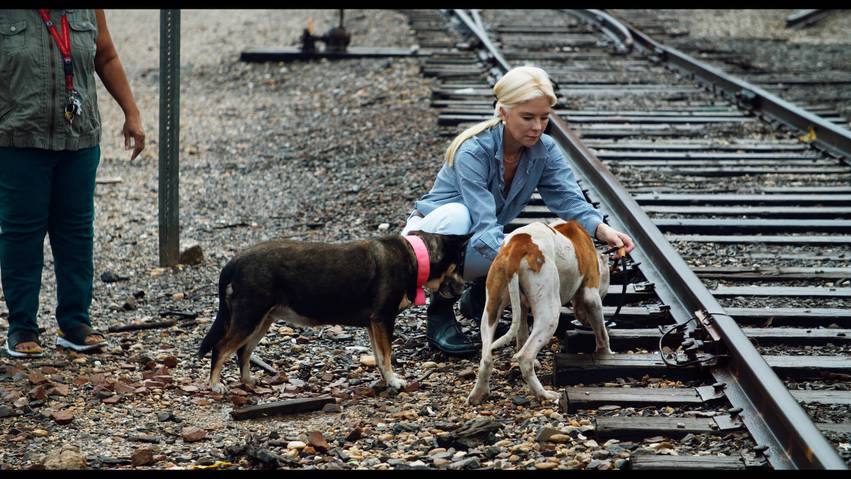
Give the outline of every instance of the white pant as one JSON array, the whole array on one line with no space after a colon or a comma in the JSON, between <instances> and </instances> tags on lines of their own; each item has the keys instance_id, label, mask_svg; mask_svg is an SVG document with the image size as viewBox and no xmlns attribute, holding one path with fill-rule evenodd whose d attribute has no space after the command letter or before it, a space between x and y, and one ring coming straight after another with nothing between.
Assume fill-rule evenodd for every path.
<instances>
[{"instance_id":1,"label":"white pant","mask_svg":"<svg viewBox=\"0 0 851 479\"><path fill-rule=\"evenodd\" d=\"M424 217L415 211L409 217L401 234L406 235L411 231L420 231L437 234L465 235L471 232L472 221L467 207L460 203L448 203L437 208ZM469 281L486 276L492 260L482 257L468 242L464 266L464 280Z\"/></svg>"}]
</instances>

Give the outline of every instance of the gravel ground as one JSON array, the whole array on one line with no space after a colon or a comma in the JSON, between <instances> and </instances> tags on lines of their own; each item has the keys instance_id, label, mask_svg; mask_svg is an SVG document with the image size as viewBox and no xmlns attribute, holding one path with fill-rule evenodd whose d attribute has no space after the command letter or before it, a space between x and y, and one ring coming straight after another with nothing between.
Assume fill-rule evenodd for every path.
<instances>
[{"instance_id":1,"label":"gravel ground","mask_svg":"<svg viewBox=\"0 0 851 479\"><path fill-rule=\"evenodd\" d=\"M788 9L716 9L706 10L698 9L696 10L671 10L664 12L672 15L686 26L691 37L703 37L782 40L794 44L847 44L849 40L848 33L851 28L851 12L839 10L833 12L827 17L810 27L790 29L785 28L786 18L796 10Z\"/></svg>"},{"instance_id":2,"label":"gravel ground","mask_svg":"<svg viewBox=\"0 0 851 479\"><path fill-rule=\"evenodd\" d=\"M432 83L420 76L418 60L358 60L288 64L239 64L237 53L246 47L293 44L311 15L320 33L336 22L336 11L185 11L182 28L180 199L181 245L200 244L205 258L200 265L158 268L157 192L158 60L156 11L108 11L109 24L138 101L149 140L144 154L131 164L118 136L123 117L101 90L104 131L101 179L96 198L95 276L111 273L128 279L109 283L96 278L92 314L98 328L159 320L162 311L174 310L198 315L169 328L109 334L110 346L100 353L82 355L55 348L54 281L48 245L39 319L47 352L43 360L0 360L0 469L73 467L112 468L304 468L333 469L474 468L531 469L620 467L629 448L605 452L618 441L594 445L578 431L593 429L587 417L562 415L555 405L542 405L530 397L508 350L501 353L492 381L493 395L484 405L472 409L464 404L478 365L477 359L449 359L425 346L424 308L410 309L399 317L394 351L398 371L411 385L396 396L380 386L380 375L369 361L369 341L364 330L336 328L306 329L274 326L255 353L279 370L277 375L253 370L259 381L255 388L240 388L232 361L225 370L226 396L210 394L205 385L209 363L193 356L217 309L215 286L221 266L237 251L257 241L277 237L334 242L375 236L381 223L398 232L414 200L430 187L447 141L437 135L436 114L428 106ZM415 42L403 15L390 11L347 11L346 24L353 34L352 45L409 47ZM229 413L234 407L323 394L333 394L338 403L324 411L267 419L233 421ZM554 340L539 357L547 374L558 346ZM537 439L543 429L573 435L558 442Z\"/></svg>"},{"instance_id":3,"label":"gravel ground","mask_svg":"<svg viewBox=\"0 0 851 479\"><path fill-rule=\"evenodd\" d=\"M365 330L336 328L309 329L275 325L255 353L278 369L278 375L252 369L259 380L255 388L239 387L233 361L225 368L224 381L231 389L225 397L207 391L208 361L193 356L218 307L215 287L220 269L237 251L261 240L277 237L332 242L376 236L381 223L398 232L414 200L430 187L448 139L440 137L435 114L428 106L433 81L420 76L418 60L355 60L290 64L242 64L237 54L248 47L293 45L311 16L319 34L337 23L337 11L184 11L182 16L181 79L181 245L200 244L206 258L198 265L158 268L157 195L158 11L107 11L110 29L136 95L148 136L148 149L132 164L119 136L122 116L104 89L100 91L104 130L100 179L96 200L95 276L110 272L128 279L109 283L96 278L92 314L98 328L158 320L167 309L198 315L168 328L109 334L110 346L100 353L84 355L53 348L56 328L53 314L55 290L48 244L40 319L48 352L43 359L30 362L0 358L0 469L84 466L113 469L260 468L371 469L526 469L619 468L632 453L692 454L723 453L753 447L747 438L692 437L674 444L654 438L641 442L593 441L593 410L571 416L531 398L508 349L497 355L490 400L473 409L463 402L474 381L478 360L447 358L425 346L425 308L410 309L398 317L394 353L398 371L411 385L397 396L380 386L380 375L369 360L369 342ZM409 48L416 42L403 14L384 10L346 10L346 25L354 45ZM233 421L229 414L234 407L324 394L335 396L337 404L323 411L266 419ZM542 375L550 372L558 344L554 341L541 353ZM643 387L685 387L681 383L627 378ZM0 303L0 329L6 329L4 303ZM646 414L630 409L606 414ZM544 438L561 431L560 440Z\"/></svg>"}]
</instances>

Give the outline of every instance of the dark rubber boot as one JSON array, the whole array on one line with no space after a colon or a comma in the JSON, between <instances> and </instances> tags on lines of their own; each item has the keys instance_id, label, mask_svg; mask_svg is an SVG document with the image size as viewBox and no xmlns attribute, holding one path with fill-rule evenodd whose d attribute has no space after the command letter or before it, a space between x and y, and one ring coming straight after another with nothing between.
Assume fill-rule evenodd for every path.
<instances>
[{"instance_id":1,"label":"dark rubber boot","mask_svg":"<svg viewBox=\"0 0 851 479\"><path fill-rule=\"evenodd\" d=\"M466 288L459 301L459 311L466 317L475 320L480 325L486 300L485 288L486 286L486 278L482 277L475 280ZM495 335L495 339L500 337L507 333L511 326L502 321L498 321Z\"/></svg>"},{"instance_id":2,"label":"dark rubber boot","mask_svg":"<svg viewBox=\"0 0 851 479\"><path fill-rule=\"evenodd\" d=\"M466 288L459 301L459 311L466 317L480 322L485 304L485 288L486 278L482 277L471 282L470 286Z\"/></svg>"},{"instance_id":3,"label":"dark rubber boot","mask_svg":"<svg viewBox=\"0 0 851 479\"><path fill-rule=\"evenodd\" d=\"M446 354L453 356L467 355L476 353L480 350L480 345L464 334L456 320L452 307L458 297L447 299L436 294L431 297L431 302L427 310L427 329L426 336L429 343Z\"/></svg>"}]
</instances>

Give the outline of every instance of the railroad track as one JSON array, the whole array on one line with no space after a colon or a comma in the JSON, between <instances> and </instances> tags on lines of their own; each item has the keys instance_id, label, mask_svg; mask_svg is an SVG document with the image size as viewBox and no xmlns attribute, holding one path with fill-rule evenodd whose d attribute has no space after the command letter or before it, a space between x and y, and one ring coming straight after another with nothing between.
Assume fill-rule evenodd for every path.
<instances>
[{"instance_id":1,"label":"railroad track","mask_svg":"<svg viewBox=\"0 0 851 479\"><path fill-rule=\"evenodd\" d=\"M529 62L545 68L558 84L558 101L548 131L566 151L588 199L606 213L609 223L636 239L626 290L622 293L624 276L616 275L604 303L609 320L618 304L624 307L609 330L616 356L595 359L590 335L572 325L569 307L563 310L563 353L557 353L551 383L564 387L564 408L595 417L597 439L709 441L714 435L738 445L737 453L723 457L633 454L631 468L845 468L848 460L851 311L851 198L848 131L838 126L848 121L837 114L826 120L774 98L770 93L709 69L703 70L604 13L593 11L458 11L407 11L421 48L430 52L422 71L439 79L432 99L447 136L492 114L491 86L508 67ZM554 219L538 198L533 198L521 217L507 227Z\"/></svg>"},{"instance_id":2,"label":"railroad track","mask_svg":"<svg viewBox=\"0 0 851 479\"><path fill-rule=\"evenodd\" d=\"M851 70L828 64L816 71L793 61L784 63L778 62L769 70L749 52L742 51L731 45L724 45L719 42L708 42L703 39L689 41L688 27L675 16L665 11L653 10L629 9L625 10L614 10L614 15L627 21L656 40L682 50L700 60L711 64L782 97L836 124L849 128L848 116L851 112ZM823 45L819 50L840 52L845 47L841 45ZM788 55L801 54L800 50L793 49L782 53ZM823 14L828 12L822 11L813 11Z\"/></svg>"}]
</instances>

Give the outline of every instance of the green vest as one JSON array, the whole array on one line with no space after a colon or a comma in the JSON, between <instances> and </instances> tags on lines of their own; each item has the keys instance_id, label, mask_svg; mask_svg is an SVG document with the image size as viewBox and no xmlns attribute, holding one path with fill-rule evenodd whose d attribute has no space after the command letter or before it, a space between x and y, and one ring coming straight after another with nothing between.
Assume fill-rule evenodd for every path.
<instances>
[{"instance_id":1,"label":"green vest","mask_svg":"<svg viewBox=\"0 0 851 479\"><path fill-rule=\"evenodd\" d=\"M101 123L97 104L94 62L98 32L94 10L66 10L70 29L74 87L82 97L82 110L70 126L64 117L64 109L68 99L61 52L36 9L24 10L12 10L0 9L0 147L36 148L54 150L77 150L97 145L100 141ZM62 36L61 9L51 9L51 18Z\"/></svg>"}]
</instances>

